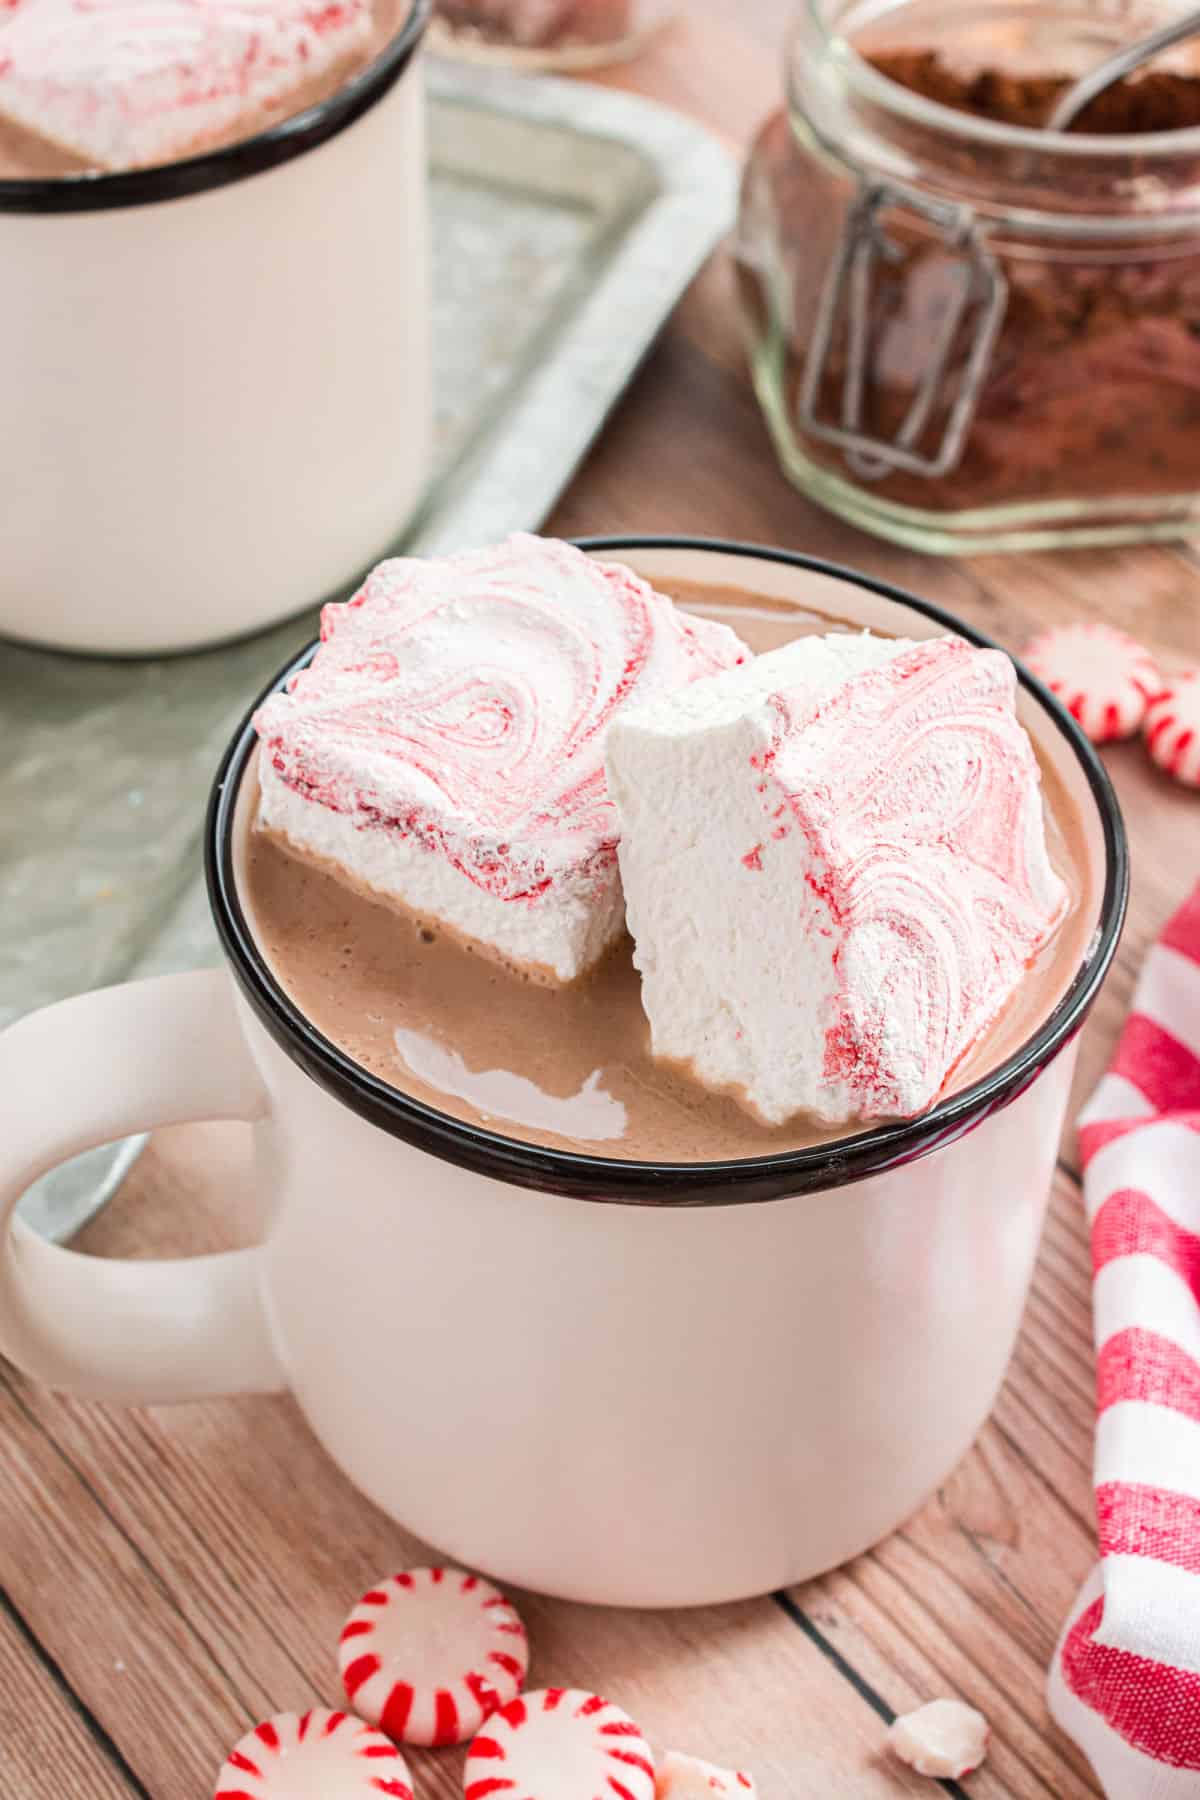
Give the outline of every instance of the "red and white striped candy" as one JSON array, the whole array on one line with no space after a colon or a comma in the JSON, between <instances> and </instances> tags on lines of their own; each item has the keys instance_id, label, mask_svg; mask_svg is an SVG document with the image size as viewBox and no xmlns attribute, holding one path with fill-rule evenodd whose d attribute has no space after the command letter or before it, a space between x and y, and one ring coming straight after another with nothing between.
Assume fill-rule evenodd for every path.
<instances>
[{"instance_id":1,"label":"red and white striped candy","mask_svg":"<svg viewBox=\"0 0 1200 1800\"><path fill-rule=\"evenodd\" d=\"M470 1749L464 1772L465 1800L655 1800L655 1775L652 1755L636 1724L615 1705L582 1690L549 1689L525 1694L494 1715Z\"/></svg>"},{"instance_id":2,"label":"red and white striped candy","mask_svg":"<svg viewBox=\"0 0 1200 1800\"><path fill-rule=\"evenodd\" d=\"M467 1742L489 1715L518 1696L528 1668L528 1646L524 1627L512 1606L496 1588L477 1577L452 1568L411 1569L380 1582L363 1596L342 1631L339 1655L340 1670L347 1697L357 1713L395 1739L414 1745L441 1747Z\"/></svg>"},{"instance_id":3,"label":"red and white striped candy","mask_svg":"<svg viewBox=\"0 0 1200 1800\"><path fill-rule=\"evenodd\" d=\"M716 1797L728 1796L735 1800L755 1800L757 1789L751 1776L741 1771L729 1771L696 1758L674 1752L667 1752L657 1768L656 1800L712 1800Z\"/></svg>"},{"instance_id":4,"label":"red and white striped candy","mask_svg":"<svg viewBox=\"0 0 1200 1800\"><path fill-rule=\"evenodd\" d=\"M1147 747L1154 761L1184 785L1200 788L1200 668L1194 668L1170 679L1147 713L1145 725Z\"/></svg>"},{"instance_id":5,"label":"red and white striped candy","mask_svg":"<svg viewBox=\"0 0 1200 1800\"><path fill-rule=\"evenodd\" d=\"M214 1800L377 1800L386 1795L395 1800L413 1800L411 1777L403 1756L383 1734L344 1712L315 1709L302 1714L281 1714L254 1727L232 1750L219 1775Z\"/></svg>"},{"instance_id":6,"label":"red and white striped candy","mask_svg":"<svg viewBox=\"0 0 1200 1800\"><path fill-rule=\"evenodd\" d=\"M1093 742L1101 743L1129 737L1141 727L1149 705L1163 689L1163 676L1147 650L1124 632L1103 623L1084 622L1048 630L1029 642L1023 654L1023 662L1066 706Z\"/></svg>"}]
</instances>

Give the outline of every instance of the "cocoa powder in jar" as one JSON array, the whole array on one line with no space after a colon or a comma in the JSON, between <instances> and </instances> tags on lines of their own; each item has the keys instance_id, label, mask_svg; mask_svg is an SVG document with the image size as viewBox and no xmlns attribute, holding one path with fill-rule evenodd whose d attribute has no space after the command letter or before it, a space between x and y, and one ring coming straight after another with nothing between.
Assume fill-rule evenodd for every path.
<instances>
[{"instance_id":1,"label":"cocoa powder in jar","mask_svg":"<svg viewBox=\"0 0 1200 1800\"><path fill-rule=\"evenodd\" d=\"M1185 494L1200 491L1200 239L1200 235L1134 248L1081 239L1065 247L992 239L1008 285L1008 301L961 457L949 474L932 479L899 470L870 484L880 498L928 510L955 511L1021 502ZM898 212L883 221L899 257L875 264L862 428L878 439L894 442L924 372L928 350L962 273L960 262L920 223ZM1067 76L1018 74L991 67L959 73L937 51L903 50L868 57L875 70L926 99L996 123L1040 128L1069 84ZM1200 78L1168 71L1153 71L1117 84L1094 100L1071 129L1091 134L1122 135L1200 127ZM940 438L966 365L970 328L964 324L951 356L940 398L917 447L929 452ZM819 401L818 418L837 421L846 377L845 341L835 336ZM839 450L808 439L809 454L844 476L849 472ZM802 242L810 223L792 215L785 228ZM798 406L803 356L792 371L792 405ZM795 185L790 206L805 209L804 187Z\"/></svg>"}]
</instances>

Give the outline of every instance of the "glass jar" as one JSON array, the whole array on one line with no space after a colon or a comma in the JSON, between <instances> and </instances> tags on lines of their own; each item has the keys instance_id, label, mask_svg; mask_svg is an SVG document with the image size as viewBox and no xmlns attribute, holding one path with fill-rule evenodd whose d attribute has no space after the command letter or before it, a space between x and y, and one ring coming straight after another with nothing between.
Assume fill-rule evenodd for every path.
<instances>
[{"instance_id":1,"label":"glass jar","mask_svg":"<svg viewBox=\"0 0 1200 1800\"><path fill-rule=\"evenodd\" d=\"M1114 543L1188 536L1200 527L1200 80L1185 73L1175 84L1189 128L1106 135L1088 127L1052 134L1032 126L1049 74L1070 78L1140 31L1142 19L1018 0L964 7L955 0L807 0L788 52L788 106L765 125L747 165L736 247L755 384L784 469L795 484L836 513L884 537L930 552ZM955 106L930 97L959 69ZM1000 119L957 109L966 102L1013 116Z\"/></svg>"},{"instance_id":2,"label":"glass jar","mask_svg":"<svg viewBox=\"0 0 1200 1800\"><path fill-rule=\"evenodd\" d=\"M627 60L639 52L670 15L667 7L648 0L437 0L430 41L439 52L467 60L533 69L585 69Z\"/></svg>"}]
</instances>

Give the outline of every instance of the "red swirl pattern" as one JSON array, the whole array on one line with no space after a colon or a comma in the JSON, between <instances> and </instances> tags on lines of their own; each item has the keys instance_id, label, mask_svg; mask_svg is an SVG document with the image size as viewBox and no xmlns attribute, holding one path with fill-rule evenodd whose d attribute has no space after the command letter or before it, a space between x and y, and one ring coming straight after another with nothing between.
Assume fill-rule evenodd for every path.
<instances>
[{"instance_id":1,"label":"red swirl pattern","mask_svg":"<svg viewBox=\"0 0 1200 1800\"><path fill-rule=\"evenodd\" d=\"M797 828L805 838L813 864L808 881L838 937L834 1010L826 1035L825 1081L846 1086L861 1118L911 1113L933 1102L950 1073L998 1012L1061 920L1069 897L1047 856L1036 758L1014 710L1015 674L1008 657L947 638L915 646L814 704L790 710L786 695L776 697L777 727L766 758L761 793L778 836Z\"/></svg>"},{"instance_id":2,"label":"red swirl pattern","mask_svg":"<svg viewBox=\"0 0 1200 1800\"><path fill-rule=\"evenodd\" d=\"M272 768L289 786L319 805L350 816L360 828L390 831L444 857L486 892L504 900L535 899L565 871L611 870L619 832L603 769L607 726L623 705L672 690L744 660L748 653L728 627L685 615L624 566L594 561L569 545L518 535L497 548L436 561L397 559L381 564L350 603L324 609L320 650L289 692L268 699L255 720Z\"/></svg>"}]
</instances>

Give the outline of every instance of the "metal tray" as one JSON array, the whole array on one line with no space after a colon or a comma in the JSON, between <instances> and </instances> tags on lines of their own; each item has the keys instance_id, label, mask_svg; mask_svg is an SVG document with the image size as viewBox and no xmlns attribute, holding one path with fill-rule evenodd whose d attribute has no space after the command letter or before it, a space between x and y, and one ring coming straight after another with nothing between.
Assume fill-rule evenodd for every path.
<instances>
[{"instance_id":1,"label":"metal tray","mask_svg":"<svg viewBox=\"0 0 1200 1800\"><path fill-rule=\"evenodd\" d=\"M689 278L731 222L737 176L731 157L697 126L647 101L578 83L430 64L431 181L433 194L437 466L427 496L397 547L424 554L464 547L540 524ZM0 646L0 1024L66 995L134 976L203 965L217 956L199 877L199 837L207 786L224 742L253 694L315 628L315 612L222 650L151 662L107 662ZM37 1183L22 1201L23 1216L49 1237L67 1238L107 1199L142 1145L139 1138L90 1152Z\"/></svg>"}]
</instances>

